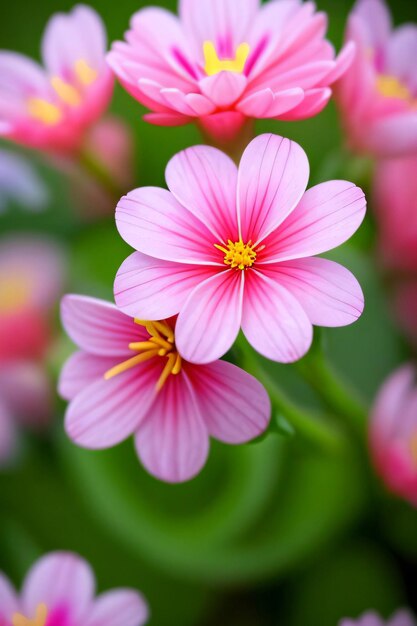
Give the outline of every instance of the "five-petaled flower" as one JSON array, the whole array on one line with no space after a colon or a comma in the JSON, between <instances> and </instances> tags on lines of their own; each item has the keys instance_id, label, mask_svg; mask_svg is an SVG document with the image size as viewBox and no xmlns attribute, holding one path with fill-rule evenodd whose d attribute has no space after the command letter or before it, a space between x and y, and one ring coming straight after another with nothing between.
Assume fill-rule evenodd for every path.
<instances>
[{"instance_id":1,"label":"five-petaled flower","mask_svg":"<svg viewBox=\"0 0 417 626\"><path fill-rule=\"evenodd\" d=\"M413 24L406 24L393 30L389 11L384 0L358 0L349 19L346 38L356 44L355 60L336 86L336 94L350 146L357 151L370 153L378 157L397 156L417 153L417 84L415 68L415 62L417 51L417 26Z\"/></svg>"},{"instance_id":2,"label":"five-petaled flower","mask_svg":"<svg viewBox=\"0 0 417 626\"><path fill-rule=\"evenodd\" d=\"M359 284L349 271L335 262L314 256L340 245L352 235L363 220L366 204L363 192L353 184L345 181L332 181L318 185L305 192L310 170L307 157L299 145L287 139L272 135L263 135L251 142L244 153L239 168L223 153L214 148L201 146L191 148L175 156L167 166L166 179L170 191L153 187L135 189L120 201L115 215L120 234L136 251L121 266L115 281L116 304L129 315L147 319L159 319L179 314L176 329L176 343L183 357L192 362L207 363L222 356L232 345L241 327L252 346L266 357L280 362L293 362L304 355L312 342L312 325L341 326L354 322L363 310L363 296Z\"/></svg>"},{"instance_id":3,"label":"five-petaled flower","mask_svg":"<svg viewBox=\"0 0 417 626\"><path fill-rule=\"evenodd\" d=\"M336 59L333 46L324 38L328 19L324 13L316 12L313 2L304 3L299 0L273 1L261 6L260 0L179 0L179 18L162 8L144 8L134 15L125 42L116 42L108 56L110 65L128 92L152 111L144 117L151 123L162 125L179 125L197 121L205 133L219 142L234 140L247 119L266 118L296 120L312 117L324 108L332 94L330 86L342 75L352 60L355 47L350 43Z\"/></svg>"},{"instance_id":4,"label":"five-petaled flower","mask_svg":"<svg viewBox=\"0 0 417 626\"><path fill-rule=\"evenodd\" d=\"M205 464L209 446L209 436L230 444L244 443L260 435L268 425L271 410L269 398L263 386L254 378L231 363L219 361L203 366L192 365L184 360L178 351L175 341L175 319L149 322L128 317L108 302L80 296L64 296L62 307L62 320L67 333L81 349L68 360L62 372L59 387L62 396L71 401L66 416L66 429L69 436L78 444L88 448L98 449L112 447L134 433L138 455L148 471L160 479L170 482L186 481L196 475Z\"/></svg>"},{"instance_id":5,"label":"five-petaled flower","mask_svg":"<svg viewBox=\"0 0 417 626\"><path fill-rule=\"evenodd\" d=\"M42 43L42 52L44 68L29 58L14 52L0 51L0 135L9 139L33 148L51 151L68 152L79 148L86 129L99 118L107 106L111 97L114 80L105 60L106 46L106 36L101 19L93 9L80 4L68 15L59 13L53 16L47 26Z\"/></svg>"},{"instance_id":6,"label":"five-petaled flower","mask_svg":"<svg viewBox=\"0 0 417 626\"><path fill-rule=\"evenodd\" d=\"M44 556L34 564L27 575L19 596L6 577L0 572L0 624L7 626L143 626L148 620L148 607L140 593L130 589L116 589L95 597L95 584L94 575L89 565L75 553L55 552Z\"/></svg>"}]
</instances>

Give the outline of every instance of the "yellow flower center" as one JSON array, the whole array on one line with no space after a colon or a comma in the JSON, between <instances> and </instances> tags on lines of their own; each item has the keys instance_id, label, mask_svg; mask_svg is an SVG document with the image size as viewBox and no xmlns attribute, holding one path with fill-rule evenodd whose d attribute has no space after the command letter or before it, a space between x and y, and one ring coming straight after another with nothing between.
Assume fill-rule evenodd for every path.
<instances>
[{"instance_id":1,"label":"yellow flower center","mask_svg":"<svg viewBox=\"0 0 417 626\"><path fill-rule=\"evenodd\" d=\"M73 69L75 78L81 88L79 88L57 76L53 76L50 80L51 85L61 102L72 107L79 106L82 102L82 88L90 85L97 79L97 72L92 68L88 64L84 59L80 59L75 62ZM62 121L63 115L61 107L43 98L32 97L27 100L27 108L30 116L46 125L51 126L55 125Z\"/></svg>"},{"instance_id":2,"label":"yellow flower center","mask_svg":"<svg viewBox=\"0 0 417 626\"><path fill-rule=\"evenodd\" d=\"M30 292L30 284L26 277L22 275L8 275L8 276L0 274L0 313L9 314L20 309L25 305L29 298Z\"/></svg>"},{"instance_id":3,"label":"yellow flower center","mask_svg":"<svg viewBox=\"0 0 417 626\"><path fill-rule=\"evenodd\" d=\"M208 76L214 75L222 71L227 71L239 73L243 73L246 62L250 52L250 46L246 43L242 43L237 47L235 57L234 59L219 59L214 43L210 41L205 41L203 45L203 50L205 62L205 71Z\"/></svg>"},{"instance_id":4,"label":"yellow flower center","mask_svg":"<svg viewBox=\"0 0 417 626\"><path fill-rule=\"evenodd\" d=\"M132 368L140 363L144 362L158 356L166 359L166 364L160 377L157 382L156 387L157 391L161 390L170 375L177 375L181 371L182 363L181 357L175 347L175 339L173 331L166 321L146 321L135 319L135 323L145 327L149 334L149 339L146 341L129 343L129 348L138 354L108 370L104 375L104 379L108 380L117 375Z\"/></svg>"},{"instance_id":5,"label":"yellow flower center","mask_svg":"<svg viewBox=\"0 0 417 626\"><path fill-rule=\"evenodd\" d=\"M381 74L377 79L377 89L379 93L385 97L390 98L394 98L401 99L409 101L413 100L412 94L406 85L404 84L394 76Z\"/></svg>"},{"instance_id":6,"label":"yellow flower center","mask_svg":"<svg viewBox=\"0 0 417 626\"><path fill-rule=\"evenodd\" d=\"M255 262L257 254L250 240L246 245L241 239L235 243L228 239L227 247L221 245L215 244L214 245L217 249L224 253L224 263L235 269L244 270L252 266Z\"/></svg>"},{"instance_id":7,"label":"yellow flower center","mask_svg":"<svg viewBox=\"0 0 417 626\"><path fill-rule=\"evenodd\" d=\"M46 604L39 604L36 611L36 615L34 619L30 619L26 617L19 613L15 613L12 618L12 626L45 626L48 612Z\"/></svg>"}]
</instances>

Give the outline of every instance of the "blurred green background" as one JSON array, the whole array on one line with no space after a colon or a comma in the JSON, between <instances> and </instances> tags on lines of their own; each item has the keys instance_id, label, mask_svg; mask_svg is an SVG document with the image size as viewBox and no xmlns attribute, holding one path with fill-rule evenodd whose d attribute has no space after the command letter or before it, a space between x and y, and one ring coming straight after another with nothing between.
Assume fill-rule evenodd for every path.
<instances>
[{"instance_id":1,"label":"blurred green background","mask_svg":"<svg viewBox=\"0 0 417 626\"><path fill-rule=\"evenodd\" d=\"M46 550L71 549L85 556L95 568L100 589L126 585L141 588L151 604L153 626L208 626L212 624L251 626L335 626L343 615L355 616L371 607L386 615L402 604L417 607L415 591L415 561L417 557L417 513L386 495L373 477L362 450L346 446L333 452L305 442L296 434L285 436L271 435L264 441L236 448L213 444L209 462L200 476L187 485L165 486L146 474L137 461L131 440L113 450L93 454L74 448L62 434L63 403L58 402L53 432L45 439L27 438L18 462L9 470L0 472L0 567L19 584L30 563ZM371 215L353 242L332 254L355 272L364 288L367 306L363 318L352 327L326 331L324 339L329 358L369 404L382 380L408 353L390 317L383 282L375 268L373 247L374 231ZM35 217L15 207L0 218L1 236L16 232L47 232L65 246L68 254L68 290L111 299L114 273L129 251L116 232L112 216L92 222L73 214L67 182L36 156L30 155L53 191L49 208ZM141 121L142 108L118 86L110 109L128 122L136 141L136 185L164 185L164 167L174 152L200 141L196 128L157 128ZM336 174L342 143L333 102L318 118L294 124L264 122L257 125L257 132L272 131L300 141L309 156L314 183ZM0 28L0 48L16 50L38 59L42 31L52 12L71 9L73 2L15 0L4 7ZM101 0L90 4L103 16L111 41L121 38L132 13L147 3L129 0ZM320 409L320 401L291 367L268 365L271 374L296 401ZM347 15L353 3L348 0L319 0L316 5L329 14L329 37L339 48ZM390 1L395 22L417 20L417 4L408 0ZM64 356L72 349L63 337L50 361L55 375ZM175 1L157 2L175 11ZM360 170L351 166L350 175L360 177Z\"/></svg>"}]
</instances>

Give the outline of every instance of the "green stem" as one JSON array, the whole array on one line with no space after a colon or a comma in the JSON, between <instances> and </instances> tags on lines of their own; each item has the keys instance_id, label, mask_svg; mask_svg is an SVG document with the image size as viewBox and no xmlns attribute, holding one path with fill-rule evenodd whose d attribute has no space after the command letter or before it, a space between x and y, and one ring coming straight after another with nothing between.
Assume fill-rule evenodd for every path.
<instances>
[{"instance_id":1,"label":"green stem","mask_svg":"<svg viewBox=\"0 0 417 626\"><path fill-rule=\"evenodd\" d=\"M273 407L274 412L283 416L294 428L296 432L311 442L333 452L340 450L344 442L342 434L315 413L311 412L299 407L293 403L267 373L261 364L257 355L243 337L239 337L237 346L240 356L239 362L246 370L257 378L266 388L270 397Z\"/></svg>"},{"instance_id":2,"label":"green stem","mask_svg":"<svg viewBox=\"0 0 417 626\"><path fill-rule=\"evenodd\" d=\"M109 172L109 171L97 157L91 152L87 150L82 150L79 155L79 165L88 176L96 182L108 193L116 199L118 199L123 195L123 191L116 181L114 181Z\"/></svg>"}]
</instances>

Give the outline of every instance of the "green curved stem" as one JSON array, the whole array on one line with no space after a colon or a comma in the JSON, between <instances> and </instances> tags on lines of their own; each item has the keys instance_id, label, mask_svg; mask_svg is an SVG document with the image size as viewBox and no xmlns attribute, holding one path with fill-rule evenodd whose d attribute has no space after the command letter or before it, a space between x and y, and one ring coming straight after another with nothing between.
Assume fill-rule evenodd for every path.
<instances>
[{"instance_id":1,"label":"green curved stem","mask_svg":"<svg viewBox=\"0 0 417 626\"><path fill-rule=\"evenodd\" d=\"M112 178L108 170L96 156L91 152L87 150L82 150L79 155L79 165L86 174L97 183L108 193L116 199L118 199L123 195L123 191L119 185Z\"/></svg>"}]
</instances>

